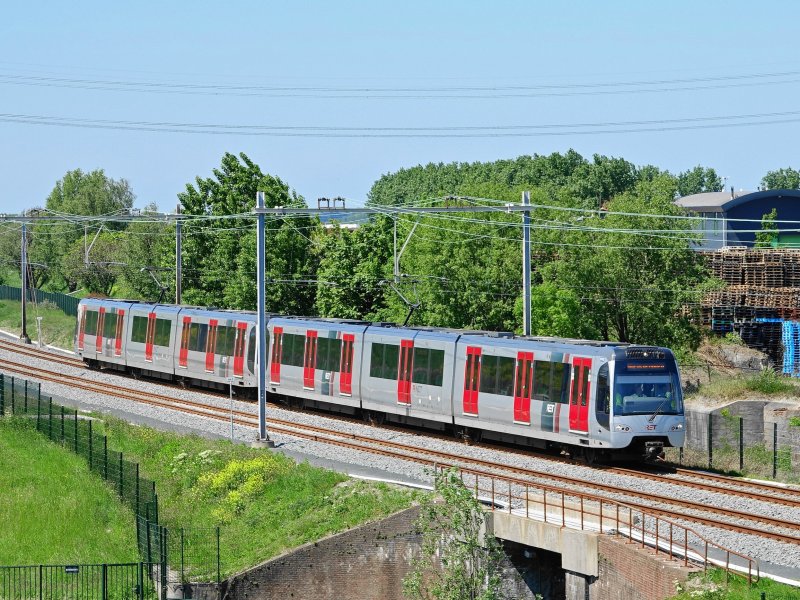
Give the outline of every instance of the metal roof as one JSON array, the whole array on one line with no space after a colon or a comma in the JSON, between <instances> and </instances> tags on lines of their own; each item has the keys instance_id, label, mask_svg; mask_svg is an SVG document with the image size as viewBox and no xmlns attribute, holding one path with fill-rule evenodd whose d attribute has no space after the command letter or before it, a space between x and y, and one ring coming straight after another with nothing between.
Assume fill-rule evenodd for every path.
<instances>
[{"instance_id":1,"label":"metal roof","mask_svg":"<svg viewBox=\"0 0 800 600\"><path fill-rule=\"evenodd\" d=\"M684 208L697 212L705 213L708 212L724 212L738 199L751 193L742 191L738 192L723 191L719 192L710 192L688 195L675 200L675 204Z\"/></svg>"}]
</instances>

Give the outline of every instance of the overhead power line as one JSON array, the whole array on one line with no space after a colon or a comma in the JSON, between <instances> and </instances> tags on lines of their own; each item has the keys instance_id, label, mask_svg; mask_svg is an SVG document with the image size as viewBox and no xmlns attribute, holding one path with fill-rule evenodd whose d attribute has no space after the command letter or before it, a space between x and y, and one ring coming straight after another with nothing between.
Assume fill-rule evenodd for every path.
<instances>
[{"instance_id":1,"label":"overhead power line","mask_svg":"<svg viewBox=\"0 0 800 600\"><path fill-rule=\"evenodd\" d=\"M244 124L193 123L101 119L8 113L0 113L0 122L56 127L213 135L230 135L276 137L351 138L458 138L525 137L637 133L753 126L800 122L800 111L773 112L666 119L577 123L465 126L386 127L311 126Z\"/></svg>"}]
</instances>

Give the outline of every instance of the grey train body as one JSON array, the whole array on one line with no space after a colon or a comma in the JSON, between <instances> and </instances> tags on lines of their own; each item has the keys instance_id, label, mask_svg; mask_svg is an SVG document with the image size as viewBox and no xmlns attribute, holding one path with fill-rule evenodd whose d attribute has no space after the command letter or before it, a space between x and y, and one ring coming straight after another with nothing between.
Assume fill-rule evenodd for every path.
<instances>
[{"instance_id":1,"label":"grey train body","mask_svg":"<svg viewBox=\"0 0 800 600\"><path fill-rule=\"evenodd\" d=\"M271 316L268 321L267 392L303 405L459 432L540 448L556 448L574 455L656 459L666 447L680 447L684 444L685 426L679 374L671 350L617 343L417 327L343 320ZM257 386L255 313L111 300L85 299L79 305L74 349L89 364L221 388L230 385L248 394Z\"/></svg>"}]
</instances>

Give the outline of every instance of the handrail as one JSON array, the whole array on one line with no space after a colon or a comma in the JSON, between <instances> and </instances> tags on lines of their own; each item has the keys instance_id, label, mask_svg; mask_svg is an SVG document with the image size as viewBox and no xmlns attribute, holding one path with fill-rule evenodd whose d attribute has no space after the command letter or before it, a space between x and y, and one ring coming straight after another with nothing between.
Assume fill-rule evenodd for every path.
<instances>
[{"instance_id":1,"label":"handrail","mask_svg":"<svg viewBox=\"0 0 800 600\"><path fill-rule=\"evenodd\" d=\"M678 524L653 512L637 507L591 494L567 490L550 485L490 474L467 468L459 468L460 479L476 498L488 498L491 512L501 511L515 514L514 503L524 505L524 517L548 522L548 516L554 509L558 518L549 515L550 522L556 521L562 527L587 531L611 532L618 537L625 537L632 543L641 543L641 547L649 547L673 560L682 556L684 567L690 563L702 565L706 571L710 563L724 568L728 577L732 574L740 574L731 561L732 556L747 564L747 579L750 584L760 579L760 566L756 559L729 549L706 538L690 527ZM709 548L722 552L726 558L724 562L709 557ZM531 515L531 504L541 504L542 508L540 517ZM453 467L439 464L434 466L435 471L447 471ZM541 492L541 500L531 497L531 489ZM668 542L662 537L661 531L669 526ZM587 502L596 504L597 511L593 511L586 506ZM612 516L603 517L607 508L612 509ZM604 527L604 519L610 519L609 523L613 528ZM468 486L464 476L474 479ZM508 498L507 506L502 506L503 498ZM552 494L557 494L556 503L552 502ZM514 487L523 489L515 493ZM627 527L627 535L622 532Z\"/></svg>"}]
</instances>

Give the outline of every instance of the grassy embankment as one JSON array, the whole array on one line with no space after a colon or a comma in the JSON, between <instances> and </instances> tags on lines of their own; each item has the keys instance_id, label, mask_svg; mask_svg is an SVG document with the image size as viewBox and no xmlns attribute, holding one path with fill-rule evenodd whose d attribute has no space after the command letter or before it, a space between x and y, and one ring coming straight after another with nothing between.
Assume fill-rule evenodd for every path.
<instances>
[{"instance_id":1,"label":"grassy embankment","mask_svg":"<svg viewBox=\"0 0 800 600\"><path fill-rule=\"evenodd\" d=\"M738 577L731 578L726 584L726 575L724 571L719 569L710 569L707 574L701 573L691 576L687 584L681 586L678 593L669 600L760 600L764 592L767 600L797 600L800 596L800 589L766 579L761 580L749 587L746 579Z\"/></svg>"},{"instance_id":2,"label":"grassy embankment","mask_svg":"<svg viewBox=\"0 0 800 600\"><path fill-rule=\"evenodd\" d=\"M29 303L27 313L27 332L32 341L37 342L37 316L42 316L42 340L45 344L49 344L66 349L72 349L76 318L66 314L58 308L48 303L37 306ZM0 329L17 334L21 333L21 307L19 301L1 300L0 305Z\"/></svg>"},{"instance_id":3,"label":"grassy embankment","mask_svg":"<svg viewBox=\"0 0 800 600\"><path fill-rule=\"evenodd\" d=\"M137 561L136 539L133 513L121 504L112 490L88 470L85 460L55 445L19 421L4 419L0 421L0 547L0 565L123 562Z\"/></svg>"},{"instance_id":4,"label":"grassy embankment","mask_svg":"<svg viewBox=\"0 0 800 600\"><path fill-rule=\"evenodd\" d=\"M159 497L162 524L176 528L192 528L221 527L222 576L239 571L295 547L356 525L385 516L411 505L418 493L382 484L360 482L334 472L313 467L305 463L298 464L278 453L255 449L221 440L210 440L196 436L184 436L131 425L116 419L107 419L105 427L110 447L123 451L128 459L140 462L142 476L155 480Z\"/></svg>"}]
</instances>

